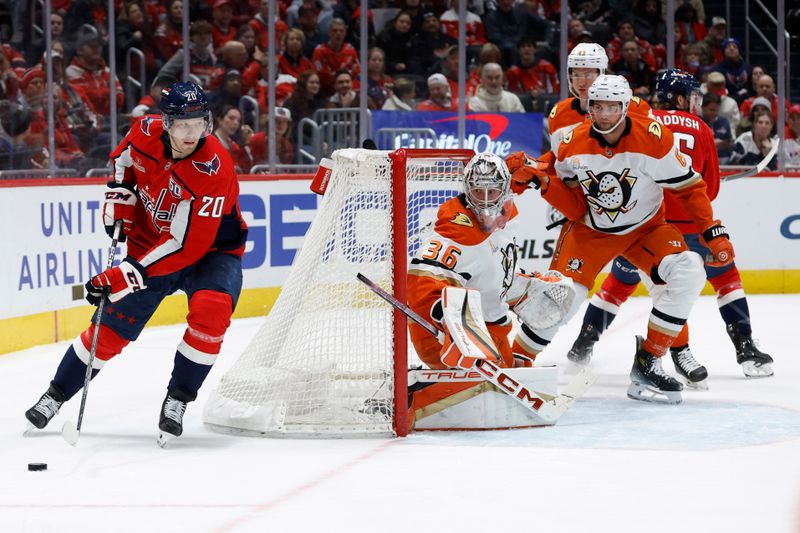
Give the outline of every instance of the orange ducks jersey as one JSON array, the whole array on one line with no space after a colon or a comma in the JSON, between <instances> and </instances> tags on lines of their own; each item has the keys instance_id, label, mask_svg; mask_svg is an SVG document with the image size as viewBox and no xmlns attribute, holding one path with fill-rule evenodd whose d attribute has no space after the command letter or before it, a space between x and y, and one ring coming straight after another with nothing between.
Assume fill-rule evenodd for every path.
<instances>
[{"instance_id":1,"label":"orange ducks jersey","mask_svg":"<svg viewBox=\"0 0 800 533\"><path fill-rule=\"evenodd\" d=\"M548 127L551 137L551 149L554 154L557 153L558 146L565 135L570 131L588 119L588 113L583 111L580 106L580 100L575 97L570 97L555 104L548 115ZM634 96L631 99L628 109L628 115L638 115L652 118L652 108L647 102L638 97Z\"/></svg>"},{"instance_id":2,"label":"orange ducks jersey","mask_svg":"<svg viewBox=\"0 0 800 533\"><path fill-rule=\"evenodd\" d=\"M711 221L711 210L704 192L694 190L701 187L705 189L700 175L692 167L691 158L681 152L679 139L668 129L656 121L635 114L627 116L624 133L615 145L609 145L601 134L594 130L590 121L585 122L565 135L559 147L555 164L556 174L567 184L578 185L589 208L584 206L582 220L587 226L604 233L625 234L633 231L655 217L662 209L664 189L675 190L685 203L690 201L695 220ZM563 212L568 215L577 211L568 207Z\"/></svg>"}]
</instances>

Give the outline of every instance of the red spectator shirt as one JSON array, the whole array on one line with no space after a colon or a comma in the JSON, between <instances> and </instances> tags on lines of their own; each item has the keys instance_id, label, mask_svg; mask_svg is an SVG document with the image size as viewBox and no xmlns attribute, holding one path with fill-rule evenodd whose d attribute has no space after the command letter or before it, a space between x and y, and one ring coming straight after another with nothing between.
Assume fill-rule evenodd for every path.
<instances>
[{"instance_id":1,"label":"red spectator shirt","mask_svg":"<svg viewBox=\"0 0 800 533\"><path fill-rule=\"evenodd\" d=\"M218 25L211 23L212 31L212 37L213 47L215 51L219 49L222 45L234 39L236 35L236 29L233 25L229 26L227 31L224 31L217 26Z\"/></svg>"},{"instance_id":2,"label":"red spectator shirt","mask_svg":"<svg viewBox=\"0 0 800 533\"><path fill-rule=\"evenodd\" d=\"M183 46L182 34L166 24L162 24L157 29L154 36L156 47L157 55L164 60L168 60Z\"/></svg>"},{"instance_id":3,"label":"red spectator shirt","mask_svg":"<svg viewBox=\"0 0 800 533\"><path fill-rule=\"evenodd\" d=\"M334 78L336 72L341 69L348 70L355 81L360 72L360 65L357 51L350 43L344 43L339 51L334 51L327 43L323 43L316 46L313 52L312 58L312 62L318 75L325 94L332 94Z\"/></svg>"},{"instance_id":4,"label":"red spectator shirt","mask_svg":"<svg viewBox=\"0 0 800 533\"><path fill-rule=\"evenodd\" d=\"M681 152L691 158L690 162L693 169L700 174L706 183L706 191L709 201L713 201L718 194L720 185L719 160L712 130L696 115L682 111L653 110L656 120L670 129L678 140ZM676 199L670 191L665 189L664 194L665 215L666 221L678 227L682 233L687 234L700 233L693 219L686 211L680 201Z\"/></svg>"},{"instance_id":5,"label":"red spectator shirt","mask_svg":"<svg viewBox=\"0 0 800 533\"><path fill-rule=\"evenodd\" d=\"M110 113L110 86L111 72L101 60L99 69L91 70L79 60L76 56L67 68L66 73L67 80L81 91L99 114L108 117ZM115 76L114 81L116 89L116 105L120 110L124 104L124 95L121 84Z\"/></svg>"},{"instance_id":6,"label":"red spectator shirt","mask_svg":"<svg viewBox=\"0 0 800 533\"><path fill-rule=\"evenodd\" d=\"M150 276L163 276L176 272L194 264L209 252L216 251L242 257L248 230L238 205L239 189L238 180L230 154L214 136L204 137L190 156L179 160L172 159L160 115L146 115L135 122L129 132L111 155L114 170L113 179L117 182L135 186L139 197L135 210L135 225L128 237L128 254L139 262Z\"/></svg>"},{"instance_id":7,"label":"red spectator shirt","mask_svg":"<svg viewBox=\"0 0 800 533\"><path fill-rule=\"evenodd\" d=\"M653 70L657 70L657 63L654 51L652 45L645 40L636 38L640 48L640 58L646 62ZM621 59L621 50L623 42L617 35L610 41L606 47L606 51L609 65L614 63Z\"/></svg>"},{"instance_id":8,"label":"red spectator shirt","mask_svg":"<svg viewBox=\"0 0 800 533\"><path fill-rule=\"evenodd\" d=\"M267 52L268 46L268 28L261 18L260 13L247 23L252 27L256 34L256 44L262 52ZM280 50L283 36L288 30L288 24L278 18L275 22L275 38L276 50Z\"/></svg>"},{"instance_id":9,"label":"red spectator shirt","mask_svg":"<svg viewBox=\"0 0 800 533\"><path fill-rule=\"evenodd\" d=\"M560 91L560 86L557 73L554 66L546 60L540 59L528 67L516 66L509 68L506 74L508 81L508 91L517 93L529 92L535 90L543 92L551 92L556 93ZM548 87L548 79L550 83L550 87Z\"/></svg>"},{"instance_id":10,"label":"red spectator shirt","mask_svg":"<svg viewBox=\"0 0 800 533\"><path fill-rule=\"evenodd\" d=\"M488 42L484 26L480 17L474 13L467 11L466 24L465 23L466 45L481 45ZM441 30L444 33L457 40L459 39L458 26L458 16L457 11L451 8L443 13L440 18Z\"/></svg>"}]
</instances>

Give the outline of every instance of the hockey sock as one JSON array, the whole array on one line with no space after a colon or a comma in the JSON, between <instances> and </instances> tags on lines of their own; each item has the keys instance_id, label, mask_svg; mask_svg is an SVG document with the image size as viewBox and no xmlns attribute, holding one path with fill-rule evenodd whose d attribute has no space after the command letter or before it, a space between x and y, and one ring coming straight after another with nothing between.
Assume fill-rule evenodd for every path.
<instances>
[{"instance_id":1,"label":"hockey sock","mask_svg":"<svg viewBox=\"0 0 800 533\"><path fill-rule=\"evenodd\" d=\"M735 324L739 324L739 331L745 335L752 335L749 310L746 298L740 298L720 307L719 311L726 325Z\"/></svg>"},{"instance_id":2,"label":"hockey sock","mask_svg":"<svg viewBox=\"0 0 800 533\"><path fill-rule=\"evenodd\" d=\"M57 369L53 382L63 391L65 399L68 400L83 388L87 368L85 363L79 358L73 345L71 345L65 353ZM91 377L94 378L100 370L97 368L93 368Z\"/></svg>"},{"instance_id":3,"label":"hockey sock","mask_svg":"<svg viewBox=\"0 0 800 533\"><path fill-rule=\"evenodd\" d=\"M178 351L176 354L172 375L168 386L168 390L180 389L191 396L196 397L197 392L213 366L209 364L201 364L193 361L184 356Z\"/></svg>"},{"instance_id":4,"label":"hockey sock","mask_svg":"<svg viewBox=\"0 0 800 533\"><path fill-rule=\"evenodd\" d=\"M600 308L594 305L594 298L590 302L586 310L583 320L583 324L592 324L597 329L598 333L602 333L611 323L615 319L616 314Z\"/></svg>"},{"instance_id":5,"label":"hockey sock","mask_svg":"<svg viewBox=\"0 0 800 533\"><path fill-rule=\"evenodd\" d=\"M681 347L689 345L689 331L688 324L684 324L683 328L681 330L678 334L674 339L671 346L674 347Z\"/></svg>"},{"instance_id":6,"label":"hockey sock","mask_svg":"<svg viewBox=\"0 0 800 533\"><path fill-rule=\"evenodd\" d=\"M600 334L609 327L619 311L619 307L626 301L635 290L639 283L630 284L621 282L614 275L609 275L604 282L596 294L592 297L585 313L583 323L595 325L594 326Z\"/></svg>"},{"instance_id":7,"label":"hockey sock","mask_svg":"<svg viewBox=\"0 0 800 533\"><path fill-rule=\"evenodd\" d=\"M742 284L741 277L735 265L733 265L728 270L709 279L709 281L717 292L717 299L720 313L726 325L739 324L739 329L743 334L750 335L751 331L749 310Z\"/></svg>"}]
</instances>

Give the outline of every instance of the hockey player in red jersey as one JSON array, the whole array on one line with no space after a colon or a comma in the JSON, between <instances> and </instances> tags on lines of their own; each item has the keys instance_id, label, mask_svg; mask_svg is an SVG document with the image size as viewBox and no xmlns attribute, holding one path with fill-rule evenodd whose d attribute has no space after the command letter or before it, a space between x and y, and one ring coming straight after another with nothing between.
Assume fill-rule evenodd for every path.
<instances>
[{"instance_id":1,"label":"hockey player in red jersey","mask_svg":"<svg viewBox=\"0 0 800 533\"><path fill-rule=\"evenodd\" d=\"M182 419L187 403L193 400L216 359L241 289L243 255L247 232L238 203L239 187L231 156L210 133L212 122L209 106L202 88L190 82L182 82L164 90L160 104L162 115L147 115L137 121L112 154L113 178L106 187L103 222L110 235L117 221L122 221L121 240L127 240L127 256L117 265L92 277L86 284L87 300L94 305L106 298L92 372L92 377L130 342L135 340L164 297L182 289L188 297L187 328L175 355L174 366L160 414L159 428L163 434L178 436L182 433ZM47 391L25 415L35 428L44 428L64 404L83 387L94 329L94 322L68 348Z\"/></svg>"},{"instance_id":2,"label":"hockey player in red jersey","mask_svg":"<svg viewBox=\"0 0 800 533\"><path fill-rule=\"evenodd\" d=\"M691 158L693 168L704 178L708 198L713 201L720 187L719 163L712 130L698 117L702 96L699 83L692 75L678 69L671 69L660 74L656 82L657 108L654 112L656 119L671 130L680 143L681 151ZM731 263L721 267L705 264L707 279L717 292L719 310L736 351L737 360L747 377L771 376L772 358L759 350L752 341L749 310L741 279L735 264ZM568 353L568 359L583 366L589 363L594 343L613 320L620 306L634 291L640 280L637 268L620 256L615 259L610 274L600 289L592 298L584 316L581 332ZM688 325L685 325L670 349L675 369L687 384L693 388L706 389L707 369L695 360L689 346ZM702 244L700 232L692 218L670 192L665 191L666 220L680 229L690 249L706 257L710 251Z\"/></svg>"},{"instance_id":3,"label":"hockey player in red jersey","mask_svg":"<svg viewBox=\"0 0 800 533\"><path fill-rule=\"evenodd\" d=\"M572 278L578 295L572 313L576 311L602 268L621 253L640 269L648 273L655 284L652 294L654 304L649 320L647 338L638 337L628 396L634 399L672 403L680 402L682 385L663 371L660 360L682 328L705 281L701 256L689 250L679 230L664 220L663 189L671 190L706 237L708 247L719 267L733 260L733 249L726 233L718 220L714 220L704 181L692 168L691 160L679 151L679 140L658 122L636 115L626 115L632 93L627 81L619 76L599 76L589 90L590 121L583 123L565 136L558 149L555 165L543 172L540 165L516 154L507 159L515 180L529 182L541 191L543 198L568 218L556 248L551 267ZM527 343L535 351L542 351L555 334L559 326L527 334ZM567 187L566 181L576 182L577 186Z\"/></svg>"}]
</instances>

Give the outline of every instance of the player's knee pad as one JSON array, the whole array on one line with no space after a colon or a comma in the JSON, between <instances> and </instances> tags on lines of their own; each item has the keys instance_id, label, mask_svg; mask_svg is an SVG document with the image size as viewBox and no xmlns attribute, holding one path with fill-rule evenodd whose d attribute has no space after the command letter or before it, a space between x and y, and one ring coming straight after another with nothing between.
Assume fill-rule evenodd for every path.
<instances>
[{"instance_id":1,"label":"player's knee pad","mask_svg":"<svg viewBox=\"0 0 800 533\"><path fill-rule=\"evenodd\" d=\"M685 251L664 257L658 266L657 273L663 283L650 293L654 303L654 311L658 311L667 315L685 320L687 318L693 304L699 295L705 283L705 275L702 258L694 252Z\"/></svg>"},{"instance_id":2,"label":"player's knee pad","mask_svg":"<svg viewBox=\"0 0 800 533\"><path fill-rule=\"evenodd\" d=\"M708 280L717 293L718 299L728 302L745 296L742 282L740 274L735 264L731 264L725 271L713 277L709 277Z\"/></svg>"},{"instance_id":3,"label":"player's knee pad","mask_svg":"<svg viewBox=\"0 0 800 533\"><path fill-rule=\"evenodd\" d=\"M212 365L219 352L233 312L233 301L230 295L216 291L206 290L201 290L194 293L189 300L189 313L187 317L187 328L178 351L190 360L200 364Z\"/></svg>"},{"instance_id":4,"label":"player's knee pad","mask_svg":"<svg viewBox=\"0 0 800 533\"><path fill-rule=\"evenodd\" d=\"M95 355L95 359L92 365L94 369L101 369L105 362L111 359L122 351L122 350L130 341L122 337L109 327L105 326L100 328ZM86 364L88 363L92 341L95 330L95 325L91 324L73 343L73 347L78 358Z\"/></svg>"},{"instance_id":5,"label":"player's knee pad","mask_svg":"<svg viewBox=\"0 0 800 533\"><path fill-rule=\"evenodd\" d=\"M597 293L593 297L593 301L601 300L615 307L613 313L618 310L619 306L626 301L637 288L639 279L637 275L637 281L632 284L626 283L620 279L612 272L606 279Z\"/></svg>"}]
</instances>

